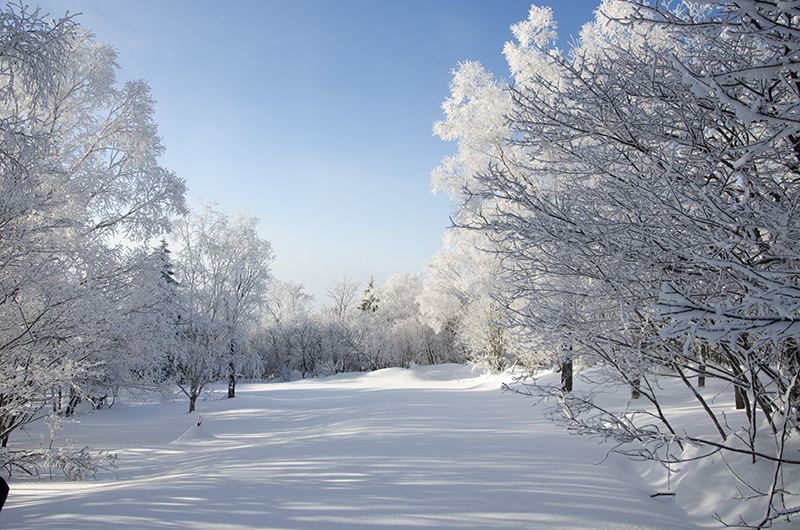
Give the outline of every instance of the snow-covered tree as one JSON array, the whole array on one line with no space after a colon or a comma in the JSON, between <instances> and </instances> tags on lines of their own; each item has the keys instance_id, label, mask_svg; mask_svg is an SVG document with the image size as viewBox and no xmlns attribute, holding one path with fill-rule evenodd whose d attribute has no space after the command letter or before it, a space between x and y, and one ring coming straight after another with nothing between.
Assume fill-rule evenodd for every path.
<instances>
[{"instance_id":1,"label":"snow-covered tree","mask_svg":"<svg viewBox=\"0 0 800 530\"><path fill-rule=\"evenodd\" d=\"M443 340L449 333L437 334L422 316L418 300L423 288L422 280L416 275L394 274L382 285L377 285L372 281L365 298L372 301L364 310L357 303L358 285L346 279L336 283L330 292L334 305L315 313L310 310L311 299L299 285L277 281L271 282L266 307L255 340L256 347L264 362L266 375L287 378L299 375L303 377L335 374L344 371L366 371L389 367L464 361L463 354L451 347L452 341Z\"/></svg>"},{"instance_id":2,"label":"snow-covered tree","mask_svg":"<svg viewBox=\"0 0 800 530\"><path fill-rule=\"evenodd\" d=\"M330 311L340 318L345 318L355 300L359 285L346 277L344 277L335 283L326 293L331 300Z\"/></svg>"},{"instance_id":3,"label":"snow-covered tree","mask_svg":"<svg viewBox=\"0 0 800 530\"><path fill-rule=\"evenodd\" d=\"M169 216L183 211L184 182L158 164L157 158L163 151L153 119L154 110L147 84L134 80L120 87L115 80L115 53L109 45L98 43L72 20L46 21L39 11L12 4L0 11L0 292L0 439L5 446L10 433L58 405L59 396L75 403L117 384L138 362L121 334L146 329L147 295L146 270L151 259L146 240L169 229ZM139 249L116 242L123 238L145 242Z\"/></svg>"},{"instance_id":4,"label":"snow-covered tree","mask_svg":"<svg viewBox=\"0 0 800 530\"><path fill-rule=\"evenodd\" d=\"M362 298L359 304L359 309L364 312L374 312L378 310L380 299L376 296L375 292L374 277L371 276L363 293L362 294Z\"/></svg>"},{"instance_id":5,"label":"snow-covered tree","mask_svg":"<svg viewBox=\"0 0 800 530\"><path fill-rule=\"evenodd\" d=\"M200 210L175 223L176 273L182 286L184 310L181 322L185 343L176 357L179 384L190 400L190 409L205 384L226 375L229 384L228 397L234 397L236 381L241 377L261 375L258 358L250 348L249 334L263 304L273 256L270 243L259 236L256 229L258 220L242 213L232 219L214 209L214 204L204 204Z\"/></svg>"},{"instance_id":6,"label":"snow-covered tree","mask_svg":"<svg viewBox=\"0 0 800 530\"><path fill-rule=\"evenodd\" d=\"M314 298L306 292L302 285L272 279L268 286L264 306L255 339L257 348L264 364L264 375L269 376L277 376L283 379L289 379L294 371L299 371L303 376L333 373L322 352L322 332L318 320L310 309Z\"/></svg>"},{"instance_id":7,"label":"snow-covered tree","mask_svg":"<svg viewBox=\"0 0 800 530\"><path fill-rule=\"evenodd\" d=\"M454 341L448 348L453 351L462 350L471 362L499 372L514 364L537 366L537 352L525 346L522 335L506 326L507 318L497 297L501 284L497 282L500 272L500 263L490 250L491 242L477 232L457 228L453 228L444 235L445 248L437 253L425 267L427 275L419 298L420 308L426 322L444 339Z\"/></svg>"},{"instance_id":8,"label":"snow-covered tree","mask_svg":"<svg viewBox=\"0 0 800 530\"><path fill-rule=\"evenodd\" d=\"M512 99L503 82L496 79L477 62L466 61L453 70L453 78L450 85L451 95L442 105L446 119L434 123L433 132L445 141L458 141L458 150L456 154L445 158L431 174L434 192L445 192L452 198L459 198L460 204L455 213L457 221L464 222L481 210L480 182L473 178L489 166L514 167L521 161L519 150L509 141L510 131L505 115L511 110Z\"/></svg>"},{"instance_id":9,"label":"snow-covered tree","mask_svg":"<svg viewBox=\"0 0 800 530\"><path fill-rule=\"evenodd\" d=\"M577 356L601 367L612 381L633 386L648 402L661 427L631 431L636 411L595 414L594 423L582 421L580 413L599 410L567 388L544 389L559 398L565 419L577 429L640 444L637 454L672 461L681 457L669 449L693 443L733 452L729 437L742 436L753 454L787 465L782 448L797 425L798 407L798 229L796 210L798 187L798 69L800 8L790 2L763 1L655 3L636 0L607 0L567 54L556 47L555 23L549 9L532 6L528 20L512 26L516 41L504 48L512 75L507 102L479 123L498 123L507 128L487 148L471 139L485 137L484 127L450 117L469 112L473 103L461 94L479 94L486 77L455 78L447 122L454 127L448 138L458 139L467 173L449 172L448 182L458 183L459 213L456 223L491 240L503 278L499 297L513 326L527 331L532 342L559 351L565 362ZM683 434L659 409L657 374L677 376L707 414L713 435ZM688 376L700 372L730 383L745 395L750 427L736 434L709 407ZM784 511L774 483L763 524ZM758 445L756 434L764 421L774 441L770 449ZM698 357L711 345L720 355Z\"/></svg>"},{"instance_id":10,"label":"snow-covered tree","mask_svg":"<svg viewBox=\"0 0 800 530\"><path fill-rule=\"evenodd\" d=\"M419 276L405 273L395 273L388 278L385 283L376 288L376 297L382 302L377 312L390 332L390 354L385 362L395 366L407 367L413 364L429 364L431 359L438 359L437 344L433 330L423 322L418 301L422 288L422 281Z\"/></svg>"}]
</instances>

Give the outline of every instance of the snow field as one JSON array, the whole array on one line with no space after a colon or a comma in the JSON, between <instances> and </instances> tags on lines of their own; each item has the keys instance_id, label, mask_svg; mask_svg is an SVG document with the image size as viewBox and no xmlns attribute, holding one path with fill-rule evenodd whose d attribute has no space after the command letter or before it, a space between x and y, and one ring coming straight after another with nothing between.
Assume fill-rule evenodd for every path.
<instances>
[{"instance_id":1,"label":"snow field","mask_svg":"<svg viewBox=\"0 0 800 530\"><path fill-rule=\"evenodd\" d=\"M0 516L0 527L10 530L34 529L342 529L481 528L682 529L716 525L707 512L687 515L672 498L651 499L659 478L655 472L648 483L641 475L643 468L616 455L604 460L610 446L569 434L545 420L529 399L499 391L510 374L486 375L456 364L407 370L397 368L287 383L242 383L234 400L221 399L223 387L199 403L197 413L187 415L185 399L167 405L118 402L112 409L86 414L66 424L60 437L119 453L118 470L99 474L97 481L73 482L13 478L12 493ZM31 444L38 443L37 435L31 431Z\"/></svg>"}]
</instances>

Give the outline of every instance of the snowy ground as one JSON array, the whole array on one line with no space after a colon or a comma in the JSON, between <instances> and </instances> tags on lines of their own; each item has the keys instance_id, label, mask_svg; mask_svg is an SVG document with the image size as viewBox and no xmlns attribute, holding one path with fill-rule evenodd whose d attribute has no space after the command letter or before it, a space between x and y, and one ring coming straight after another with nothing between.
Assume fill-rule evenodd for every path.
<instances>
[{"instance_id":1,"label":"snowy ground","mask_svg":"<svg viewBox=\"0 0 800 530\"><path fill-rule=\"evenodd\" d=\"M199 412L188 415L184 399L169 405L118 403L111 409L85 415L66 425L60 436L119 453L118 469L87 482L12 479L9 500L0 514L1 529L359 529L374 528L681 529L716 525L702 505L689 515L680 500L649 497L660 486L641 477L642 469L616 455L604 461L608 448L584 437L571 436L545 420L530 400L498 390L509 375L486 376L461 365L385 370L288 383L240 384L235 400L222 399L222 389L198 404ZM691 496L702 495L685 485Z\"/></svg>"}]
</instances>

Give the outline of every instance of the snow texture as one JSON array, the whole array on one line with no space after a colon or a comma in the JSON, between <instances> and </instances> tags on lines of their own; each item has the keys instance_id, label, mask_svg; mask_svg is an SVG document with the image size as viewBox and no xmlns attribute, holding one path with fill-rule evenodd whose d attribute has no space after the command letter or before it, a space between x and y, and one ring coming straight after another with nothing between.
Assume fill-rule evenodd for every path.
<instances>
[{"instance_id":1,"label":"snow texture","mask_svg":"<svg viewBox=\"0 0 800 530\"><path fill-rule=\"evenodd\" d=\"M626 460L613 456L603 462L607 448L585 437L572 436L543 419L531 401L499 390L511 375L487 375L457 364L431 367L393 368L366 374L344 374L328 378L287 383L241 384L235 400L221 399L224 387L198 403L198 413L186 414L183 400L170 405L118 403L111 409L85 415L66 425L62 435L119 453L118 469L87 482L32 481L14 476L8 503L0 515L0 526L6 530L135 528L252 529L472 528L687 529L714 522L704 513L690 519L670 497L652 499L653 489Z\"/></svg>"}]
</instances>

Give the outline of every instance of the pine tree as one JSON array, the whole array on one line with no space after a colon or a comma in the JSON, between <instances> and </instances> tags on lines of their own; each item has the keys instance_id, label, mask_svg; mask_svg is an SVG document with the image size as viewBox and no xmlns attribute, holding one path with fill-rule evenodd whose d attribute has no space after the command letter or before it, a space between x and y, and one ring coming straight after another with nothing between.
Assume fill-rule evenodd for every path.
<instances>
[{"instance_id":1,"label":"pine tree","mask_svg":"<svg viewBox=\"0 0 800 530\"><path fill-rule=\"evenodd\" d=\"M160 245L157 249L162 265L161 273L161 277L165 283L165 285L172 286L177 286L178 282L175 278L174 267L170 257L171 252L168 248L166 240L162 238Z\"/></svg>"},{"instance_id":2,"label":"pine tree","mask_svg":"<svg viewBox=\"0 0 800 530\"><path fill-rule=\"evenodd\" d=\"M363 297L359 306L359 309L364 312L376 312L378 309L378 304L379 300L375 294L374 277L371 275L367 286L363 293Z\"/></svg>"}]
</instances>

